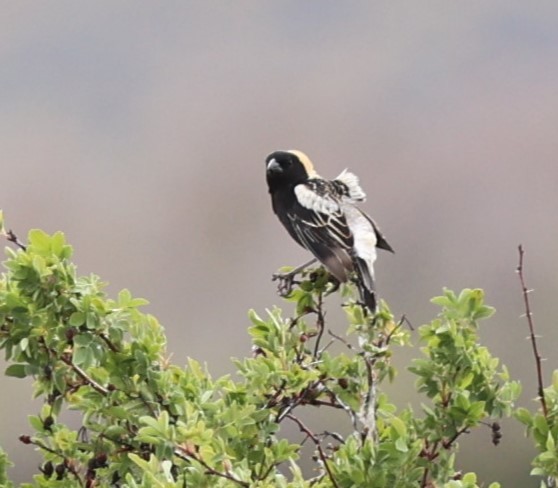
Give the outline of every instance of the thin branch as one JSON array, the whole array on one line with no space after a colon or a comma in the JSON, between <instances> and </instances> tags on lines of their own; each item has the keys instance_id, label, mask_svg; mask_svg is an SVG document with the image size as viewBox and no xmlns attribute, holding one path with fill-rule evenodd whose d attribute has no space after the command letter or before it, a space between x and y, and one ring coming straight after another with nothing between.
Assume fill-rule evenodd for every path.
<instances>
[{"instance_id":1,"label":"thin branch","mask_svg":"<svg viewBox=\"0 0 558 488\"><path fill-rule=\"evenodd\" d=\"M286 384L286 380L282 380L281 384L277 389L274 394L269 397L267 402L264 408L271 408L277 405L278 401L279 398L284 391Z\"/></svg>"},{"instance_id":2,"label":"thin branch","mask_svg":"<svg viewBox=\"0 0 558 488\"><path fill-rule=\"evenodd\" d=\"M149 411L152 417L157 418L158 414L154 407L151 404L148 399L146 399L142 392L138 390L137 397L137 398L141 400L141 401L144 405ZM134 398L134 396L130 394L126 394L131 398Z\"/></svg>"},{"instance_id":3,"label":"thin branch","mask_svg":"<svg viewBox=\"0 0 558 488\"><path fill-rule=\"evenodd\" d=\"M87 375L87 373L78 366L70 359L62 355L59 359L66 364L79 376L88 384L95 390L105 396L109 394L109 390L104 387Z\"/></svg>"},{"instance_id":4,"label":"thin branch","mask_svg":"<svg viewBox=\"0 0 558 488\"><path fill-rule=\"evenodd\" d=\"M270 474L273 469L274 468L278 465L274 463L271 463L269 467L262 473L261 472L257 479L262 481L266 479ZM263 463L262 465L262 472L263 470Z\"/></svg>"},{"instance_id":5,"label":"thin branch","mask_svg":"<svg viewBox=\"0 0 558 488\"><path fill-rule=\"evenodd\" d=\"M428 484L429 470L428 464L424 469L423 476L421 481L420 488L427 488Z\"/></svg>"},{"instance_id":6,"label":"thin branch","mask_svg":"<svg viewBox=\"0 0 558 488\"><path fill-rule=\"evenodd\" d=\"M321 443L318 437L298 418L291 414L287 414L287 418L288 418L297 424L302 433L307 434L307 438L310 438L316 446L319 456L332 483L335 488L340 488L340 486L337 482L328 464L328 460L321 446Z\"/></svg>"},{"instance_id":7,"label":"thin branch","mask_svg":"<svg viewBox=\"0 0 558 488\"><path fill-rule=\"evenodd\" d=\"M439 441L435 441L429 453L428 450L429 444L427 440L425 440L425 447L421 456L424 457L429 461L433 460L438 456L438 452ZM430 486L428 481L430 469L429 464L426 464L420 486L422 488L426 488Z\"/></svg>"},{"instance_id":8,"label":"thin branch","mask_svg":"<svg viewBox=\"0 0 558 488\"><path fill-rule=\"evenodd\" d=\"M530 338L535 359L538 385L538 395L541 403L543 414L546 419L548 416L548 411L544 391L542 365L542 360L538 350L534 324L529 299L529 294L530 290L526 286L523 272L524 252L523 245L518 245L519 257L519 263L516 270L519 277L524 301L525 311L530 333Z\"/></svg>"},{"instance_id":9,"label":"thin branch","mask_svg":"<svg viewBox=\"0 0 558 488\"><path fill-rule=\"evenodd\" d=\"M100 333L99 335L103 341L104 341L111 351L115 353L119 353L120 351L117 346L113 343L105 333Z\"/></svg>"},{"instance_id":10,"label":"thin branch","mask_svg":"<svg viewBox=\"0 0 558 488\"><path fill-rule=\"evenodd\" d=\"M332 438L341 444L345 444L345 440L339 433L335 432L328 431L324 431L323 435L326 436L328 436Z\"/></svg>"},{"instance_id":11,"label":"thin branch","mask_svg":"<svg viewBox=\"0 0 558 488\"><path fill-rule=\"evenodd\" d=\"M408 318L407 318L405 314L401 317L400 321L406 323L410 331L414 331L415 329L415 328Z\"/></svg>"},{"instance_id":12,"label":"thin branch","mask_svg":"<svg viewBox=\"0 0 558 488\"><path fill-rule=\"evenodd\" d=\"M283 419L289 415L292 410L302 402L303 396L304 395L299 395L301 396L296 397L293 399L291 401L282 411L279 411L276 417L275 422L279 424L280 423L281 423Z\"/></svg>"},{"instance_id":13,"label":"thin branch","mask_svg":"<svg viewBox=\"0 0 558 488\"><path fill-rule=\"evenodd\" d=\"M422 488L426 488L427 486L429 472L429 468L427 465L424 470L423 475L420 486Z\"/></svg>"},{"instance_id":14,"label":"thin branch","mask_svg":"<svg viewBox=\"0 0 558 488\"><path fill-rule=\"evenodd\" d=\"M331 339L325 346L318 351L318 356L321 356L327 350L335 343L335 340Z\"/></svg>"},{"instance_id":15,"label":"thin branch","mask_svg":"<svg viewBox=\"0 0 558 488\"><path fill-rule=\"evenodd\" d=\"M329 389L325 390L332 395L335 399L337 405L345 411L351 420L351 423L355 432L358 431L358 421L357 416L354 410L346 404L336 395Z\"/></svg>"},{"instance_id":16,"label":"thin branch","mask_svg":"<svg viewBox=\"0 0 558 488\"><path fill-rule=\"evenodd\" d=\"M465 433L469 433L469 430L467 426L466 426L455 432L455 433L451 438L445 441L443 441L442 445L444 449L449 449L452 445L461 435Z\"/></svg>"},{"instance_id":17,"label":"thin branch","mask_svg":"<svg viewBox=\"0 0 558 488\"><path fill-rule=\"evenodd\" d=\"M95 390L105 396L109 394L109 390L98 383L90 377L89 377L87 373L72 361L70 354L62 354L59 356L55 350L47 345L43 337L42 336L39 340L49 354L56 360L60 360L67 365L83 380L88 384Z\"/></svg>"},{"instance_id":18,"label":"thin branch","mask_svg":"<svg viewBox=\"0 0 558 488\"><path fill-rule=\"evenodd\" d=\"M363 357L367 371L367 375L368 389L359 415L358 416L360 421L364 426L366 430L365 436L373 440L376 438L376 414L375 410L376 404L376 385L373 368L375 361L373 358L369 358L363 353L357 353ZM359 430L358 429L355 412L347 406L342 403L338 397L335 397L341 407L345 409L350 415L355 431ZM357 351L357 348L348 342L343 338L328 330L328 334L342 343L350 350ZM403 322L403 318L397 326L398 328Z\"/></svg>"},{"instance_id":19,"label":"thin branch","mask_svg":"<svg viewBox=\"0 0 558 488\"><path fill-rule=\"evenodd\" d=\"M21 242L13 231L11 229L7 231L6 230L5 236L8 241L13 243L18 247L24 251L27 249L26 245Z\"/></svg>"},{"instance_id":20,"label":"thin branch","mask_svg":"<svg viewBox=\"0 0 558 488\"><path fill-rule=\"evenodd\" d=\"M69 472L73 475L78 482L80 486L84 486L83 482L74 466L73 462L64 455L42 443L41 441L34 439L29 439L29 441L24 443L34 445L40 449L46 451L59 457L64 461L64 465Z\"/></svg>"},{"instance_id":21,"label":"thin branch","mask_svg":"<svg viewBox=\"0 0 558 488\"><path fill-rule=\"evenodd\" d=\"M344 408L341 404L337 403L337 398L334 394L334 397L330 399L332 400L330 401L326 401L318 399L315 399L310 402L311 405L316 406L322 406L329 407L337 409L344 409Z\"/></svg>"},{"instance_id":22,"label":"thin branch","mask_svg":"<svg viewBox=\"0 0 558 488\"><path fill-rule=\"evenodd\" d=\"M396 325L390 332L387 336L385 340L385 344L388 346L393 336L400 328L403 324L404 323L406 323L411 331L415 331L414 330L410 322L404 314L401 318Z\"/></svg>"},{"instance_id":23,"label":"thin branch","mask_svg":"<svg viewBox=\"0 0 558 488\"><path fill-rule=\"evenodd\" d=\"M356 349L355 347L342 337L333 333L329 328L328 330L328 334L342 343L350 350L355 351Z\"/></svg>"},{"instance_id":24,"label":"thin branch","mask_svg":"<svg viewBox=\"0 0 558 488\"><path fill-rule=\"evenodd\" d=\"M206 474L207 474L223 478L233 482L240 486L248 488L250 484L239 479L230 474L225 472L221 472L216 470L210 466L199 456L195 454L183 452L183 449L178 445L174 450L174 454L178 457L183 460L188 461L194 460L201 464L206 470Z\"/></svg>"},{"instance_id":25,"label":"thin branch","mask_svg":"<svg viewBox=\"0 0 558 488\"><path fill-rule=\"evenodd\" d=\"M318 358L320 342L324 332L325 324L325 315L323 311L323 295L320 291L318 298L318 302L316 311L315 311L317 315L317 319L316 323L318 328L318 334L315 341L314 354L314 358Z\"/></svg>"},{"instance_id":26,"label":"thin branch","mask_svg":"<svg viewBox=\"0 0 558 488\"><path fill-rule=\"evenodd\" d=\"M374 441L376 437L376 384L373 369L374 360L369 358L363 357L366 366L368 387L361 412L361 421L365 428L366 429L365 436Z\"/></svg>"},{"instance_id":27,"label":"thin branch","mask_svg":"<svg viewBox=\"0 0 558 488\"><path fill-rule=\"evenodd\" d=\"M278 412L278 413L274 422L279 423L297 407L297 406L302 404L308 399L307 396L317 388L320 387L324 387L324 385L321 381L317 381L304 388L300 393L300 394L290 399L289 398L289 402L283 410Z\"/></svg>"}]
</instances>

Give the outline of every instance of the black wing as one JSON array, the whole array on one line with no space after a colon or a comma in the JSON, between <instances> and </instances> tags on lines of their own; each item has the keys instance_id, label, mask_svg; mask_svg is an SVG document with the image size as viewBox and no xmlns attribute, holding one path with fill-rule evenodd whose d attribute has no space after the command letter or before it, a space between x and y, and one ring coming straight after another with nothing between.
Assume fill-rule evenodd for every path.
<instances>
[{"instance_id":1,"label":"black wing","mask_svg":"<svg viewBox=\"0 0 558 488\"><path fill-rule=\"evenodd\" d=\"M348 274L353 268L352 252L353 236L340 209L327 214L311 210L297 204L293 211L288 213L290 224L300 243L314 255L339 281L344 282L348 279Z\"/></svg>"},{"instance_id":2,"label":"black wing","mask_svg":"<svg viewBox=\"0 0 558 488\"><path fill-rule=\"evenodd\" d=\"M367 214L363 211L359 209L361 212L371 224L374 230L375 235L377 240L376 245L377 248L385 250L390 252L395 253L394 249L391 246L387 241L385 237L382 233L379 227L373 219Z\"/></svg>"}]
</instances>

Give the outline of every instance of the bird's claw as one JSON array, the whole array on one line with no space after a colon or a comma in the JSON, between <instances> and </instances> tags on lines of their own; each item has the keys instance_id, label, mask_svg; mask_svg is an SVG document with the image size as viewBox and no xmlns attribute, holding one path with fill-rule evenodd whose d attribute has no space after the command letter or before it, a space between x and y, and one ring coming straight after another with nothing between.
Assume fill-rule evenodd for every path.
<instances>
[{"instance_id":1,"label":"bird's claw","mask_svg":"<svg viewBox=\"0 0 558 488\"><path fill-rule=\"evenodd\" d=\"M339 289L341 284L336 278L331 275L329 277L329 283L331 287L325 294L325 296L328 296L334 293Z\"/></svg>"},{"instance_id":2,"label":"bird's claw","mask_svg":"<svg viewBox=\"0 0 558 488\"><path fill-rule=\"evenodd\" d=\"M280 296L285 297L289 296L292 291L293 287L295 283L294 279L297 273L289 272L291 273L276 273L272 275L272 281L278 281L278 285L277 289Z\"/></svg>"}]
</instances>

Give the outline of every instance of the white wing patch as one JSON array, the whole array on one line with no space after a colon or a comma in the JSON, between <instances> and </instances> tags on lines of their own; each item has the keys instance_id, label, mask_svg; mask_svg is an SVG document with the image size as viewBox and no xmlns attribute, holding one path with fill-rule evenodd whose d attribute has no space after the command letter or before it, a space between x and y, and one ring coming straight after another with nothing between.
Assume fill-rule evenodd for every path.
<instances>
[{"instance_id":1,"label":"white wing patch","mask_svg":"<svg viewBox=\"0 0 558 488\"><path fill-rule=\"evenodd\" d=\"M357 201L365 201L366 197L365 193L360 186L358 177L353 173L346 169L335 179L346 185L348 189L350 199Z\"/></svg>"},{"instance_id":2,"label":"white wing patch","mask_svg":"<svg viewBox=\"0 0 558 488\"><path fill-rule=\"evenodd\" d=\"M339 204L332 198L328 196L322 196L317 193L304 184L295 185L294 191L298 201L302 206L312 211L328 215L332 214L339 211Z\"/></svg>"},{"instance_id":3,"label":"white wing patch","mask_svg":"<svg viewBox=\"0 0 558 488\"><path fill-rule=\"evenodd\" d=\"M360 209L349 204L344 204L342 208L347 224L353 235L354 241L353 247L355 254L367 263L371 276L373 276L373 264L376 259L376 248L377 238L373 226Z\"/></svg>"}]
</instances>

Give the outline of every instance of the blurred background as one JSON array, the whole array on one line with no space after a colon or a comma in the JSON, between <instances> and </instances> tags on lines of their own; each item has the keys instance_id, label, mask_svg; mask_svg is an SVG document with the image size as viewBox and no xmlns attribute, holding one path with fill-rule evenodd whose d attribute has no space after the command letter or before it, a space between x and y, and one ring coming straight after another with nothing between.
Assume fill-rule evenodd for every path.
<instances>
[{"instance_id":1,"label":"blurred background","mask_svg":"<svg viewBox=\"0 0 558 488\"><path fill-rule=\"evenodd\" d=\"M523 384L521 404L536 408L535 369L529 343L517 275L517 244L526 246L526 274L532 295L547 381L558 362L556 355L558 204L558 2L486 1L450 2L338 1L134 2L18 2L3 3L0 26L0 201L9 226L23 239L30 228L65 232L74 249L80 274L96 273L108 282L111 295L125 287L151 301L146 310L158 317L166 329L174 362L184 364L188 355L207 363L215 377L234 370L230 358L251 354L246 311L252 307L261 313L280 301L270 277L279 266L303 262L308 256L292 242L271 211L264 175L264 158L275 149L299 148L310 154L323 177L334 177L346 166L359 175L369 197L364 207L378 221L397 254L380 253L376 271L380 293L398 316L404 313L415 326L430 320L437 310L428 300L443 288L482 287L499 313L481 327L483 341ZM492 446L488 428L463 438L459 468L477 471L484 482L499 480L505 486L536 487L540 481L528 477L532 452L521 428L508 420L500 447ZM0 376L0 442L16 464L11 473L16 481L28 481L39 460L16 437L30 431L26 417L41 407L31 400L30 382ZM391 393L401 406L415 401L410 393L413 379L404 374ZM345 326L332 310L330 326L342 334ZM410 358L396 359L403 368Z\"/></svg>"}]
</instances>

